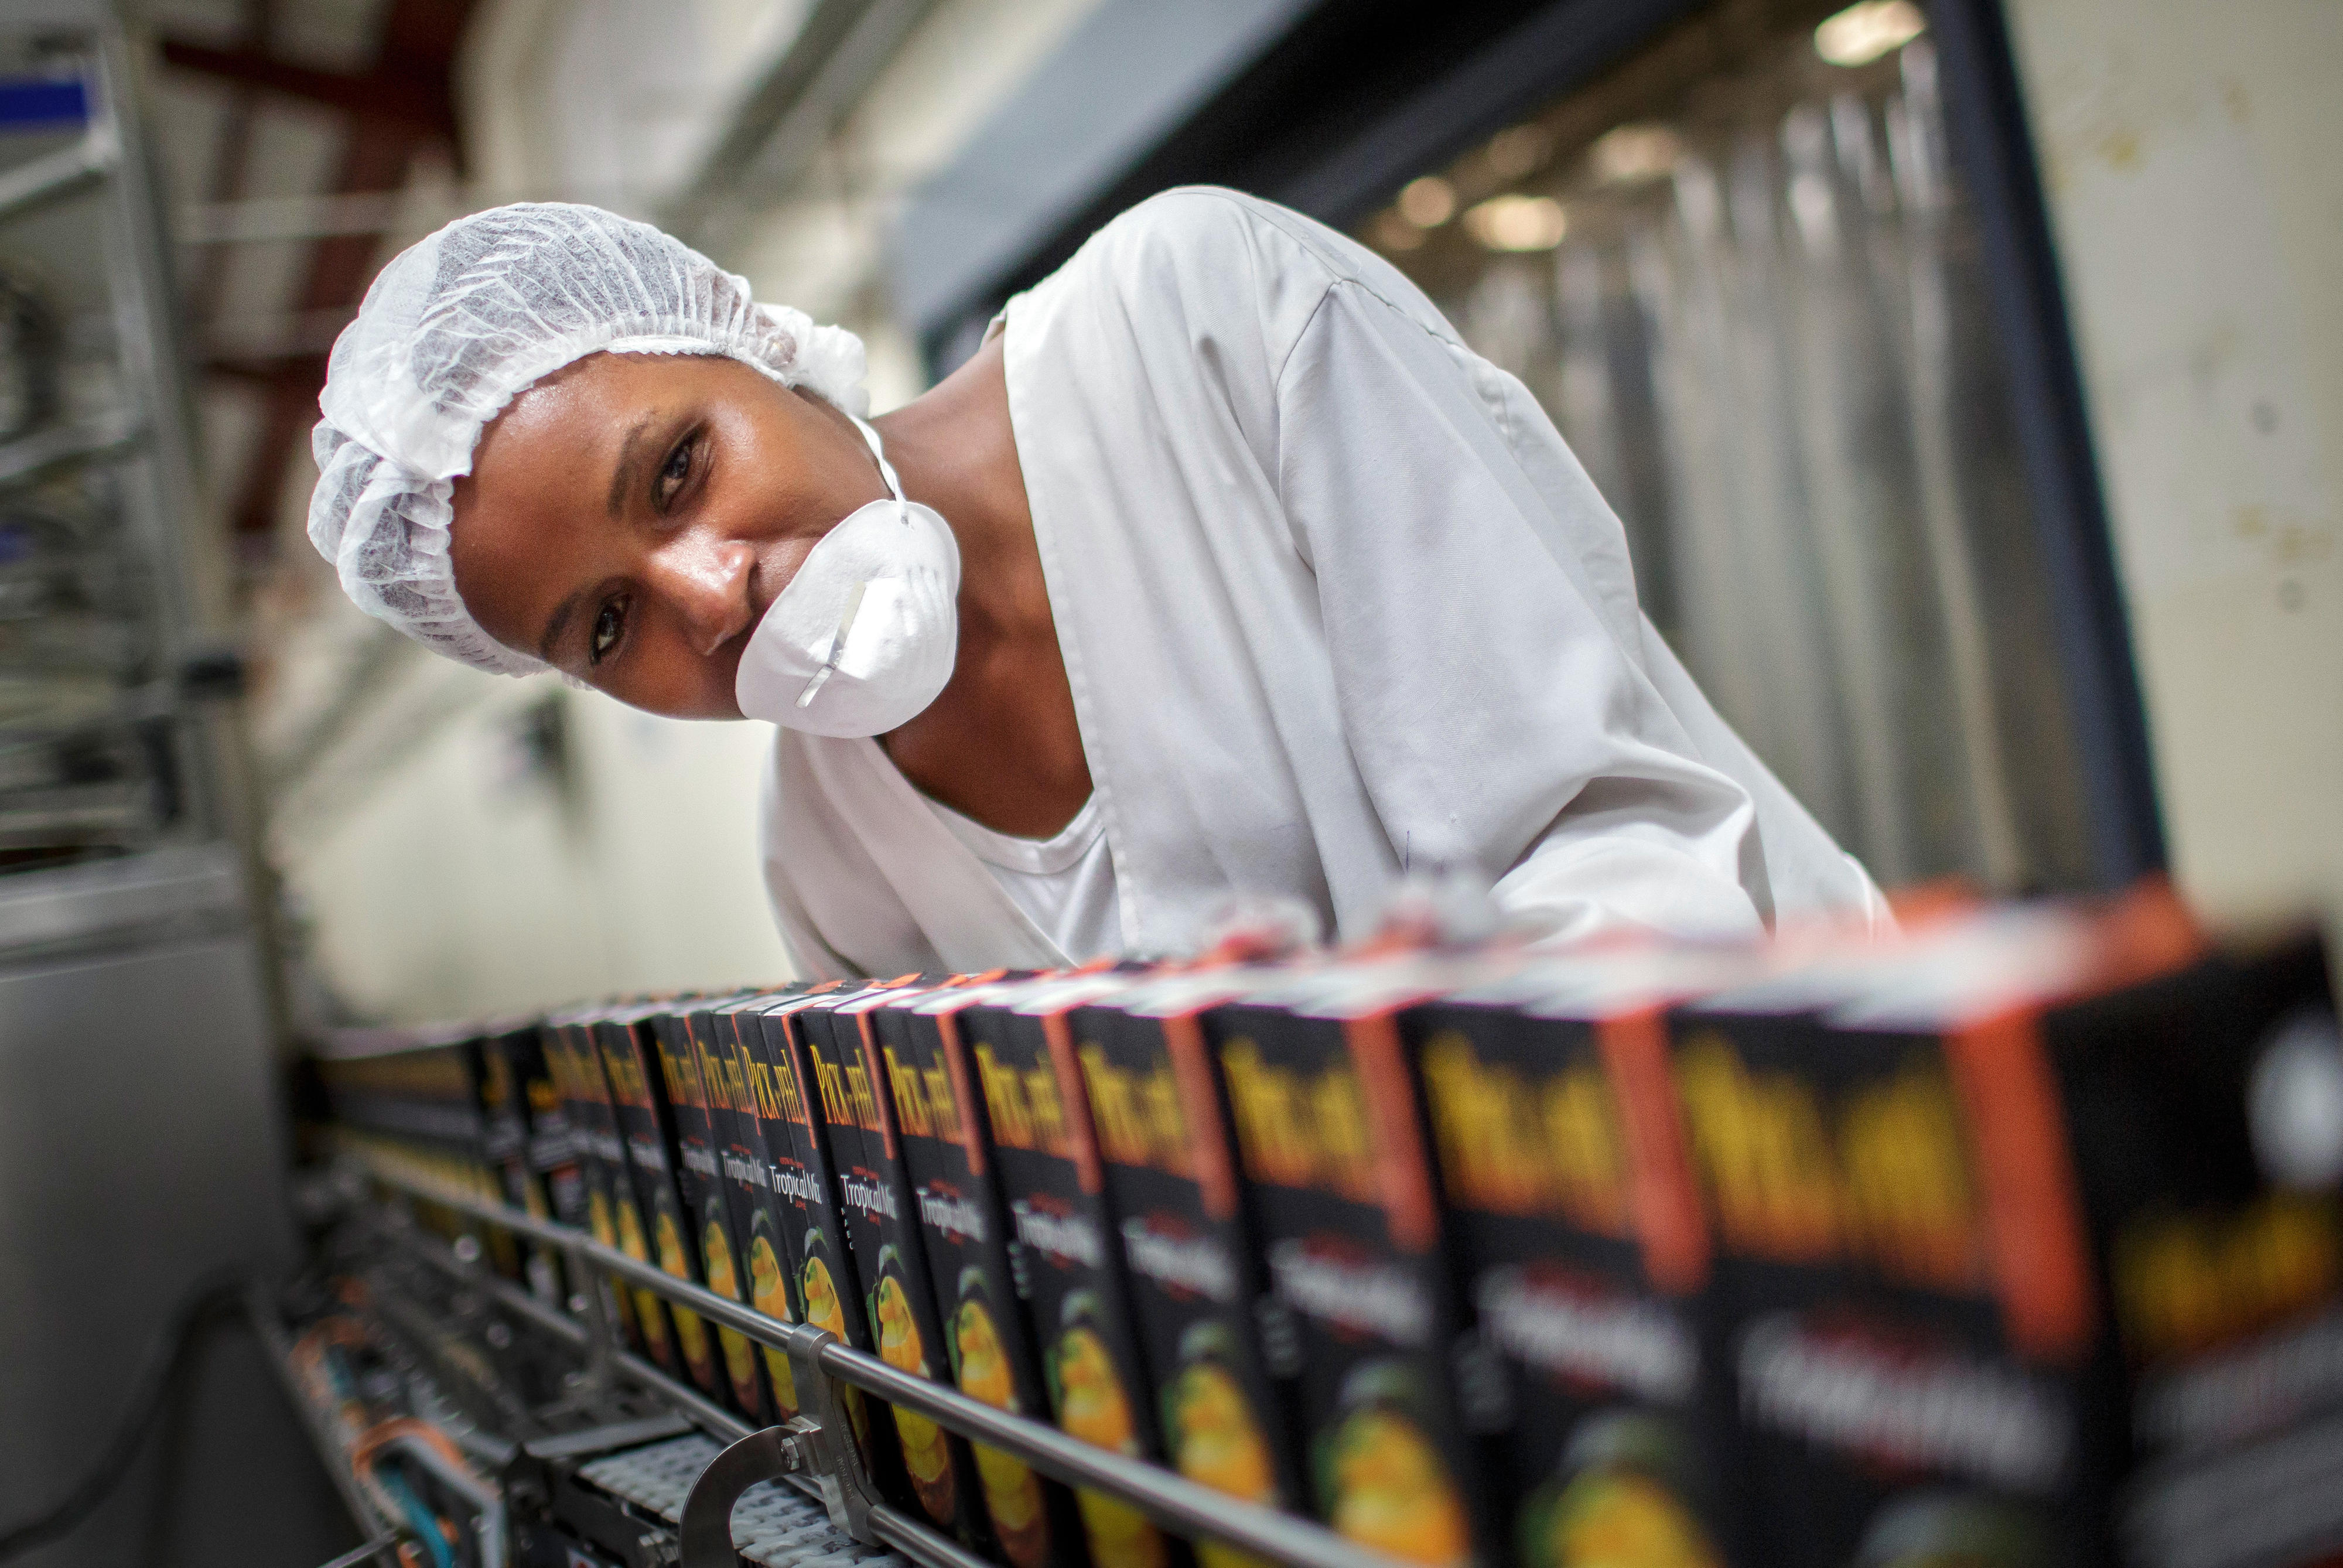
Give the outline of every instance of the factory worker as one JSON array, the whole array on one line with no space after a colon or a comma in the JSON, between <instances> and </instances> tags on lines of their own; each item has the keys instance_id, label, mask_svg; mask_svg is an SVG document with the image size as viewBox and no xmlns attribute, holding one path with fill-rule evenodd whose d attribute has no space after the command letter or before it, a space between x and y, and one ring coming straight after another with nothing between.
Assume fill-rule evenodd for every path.
<instances>
[{"instance_id":1,"label":"factory worker","mask_svg":"<svg viewBox=\"0 0 2343 1568\"><path fill-rule=\"evenodd\" d=\"M519 205L464 218L393 260L332 352L309 531L356 602L439 651L491 671L556 670L642 709L673 716L775 721L763 802L763 867L779 925L801 970L818 976L1028 966L1182 949L1232 894L1299 898L1337 932L1358 931L1412 867L1477 869L1503 909L1567 940L1628 930L1729 939L1805 916L1885 923L1877 890L1720 719L1640 610L1621 525L1523 386L1468 350L1420 290L1359 245L1290 211L1218 188L1158 196L1108 225L1053 276L1011 301L972 360L908 406L867 423L857 340L750 297L746 284L658 231L586 206Z\"/></svg>"}]
</instances>

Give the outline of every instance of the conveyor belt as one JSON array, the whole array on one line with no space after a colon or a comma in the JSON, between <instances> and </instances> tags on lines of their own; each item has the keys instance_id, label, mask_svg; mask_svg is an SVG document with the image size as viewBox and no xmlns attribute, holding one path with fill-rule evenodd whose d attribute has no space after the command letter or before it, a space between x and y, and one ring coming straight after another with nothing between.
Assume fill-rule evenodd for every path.
<instances>
[{"instance_id":1,"label":"conveyor belt","mask_svg":"<svg viewBox=\"0 0 2343 1568\"><path fill-rule=\"evenodd\" d=\"M905 1558L885 1547L860 1544L833 1525L820 1504L784 1483L768 1482L742 1495L731 1519L735 1544L747 1561L770 1568L910 1568ZM598 1458L579 1467L579 1479L672 1523L679 1523L692 1483L721 1449L713 1439L696 1433Z\"/></svg>"}]
</instances>

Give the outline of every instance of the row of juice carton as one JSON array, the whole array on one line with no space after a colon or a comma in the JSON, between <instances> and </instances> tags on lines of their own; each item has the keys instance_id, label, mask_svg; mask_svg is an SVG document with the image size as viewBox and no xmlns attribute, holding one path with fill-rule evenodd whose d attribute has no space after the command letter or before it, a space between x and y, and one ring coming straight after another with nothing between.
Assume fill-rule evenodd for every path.
<instances>
[{"instance_id":1,"label":"row of juice carton","mask_svg":"<svg viewBox=\"0 0 2343 1568\"><path fill-rule=\"evenodd\" d=\"M1018 976L923 977L599 1006L427 1046L323 1062L343 1136L483 1181L674 1273L1096 1443L1162 1463L1235 1498L1304 1512L1383 1554L1438 1568L1881 1568L1892 1564L2289 1568L2343 1552L2343 1067L2322 948L2308 934L2210 943L2154 894L2101 907L1979 908L1943 916L1888 945L1782 940L1757 951L1624 947L1560 957L1485 948ZM1195 1552L1111 1499L1068 1491L910 1412L855 1400L859 1437L882 1489L1012 1568L1180 1568ZM788 1362L645 1292L616 1292L640 1349L756 1420L794 1413ZM550 1293L552 1261L506 1253Z\"/></svg>"}]
</instances>

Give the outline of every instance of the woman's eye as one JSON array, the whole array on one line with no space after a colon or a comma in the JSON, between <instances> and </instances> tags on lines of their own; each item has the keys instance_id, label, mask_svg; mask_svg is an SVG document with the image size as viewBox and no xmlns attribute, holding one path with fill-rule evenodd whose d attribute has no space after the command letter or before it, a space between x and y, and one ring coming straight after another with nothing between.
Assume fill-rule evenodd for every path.
<instances>
[{"instance_id":1,"label":"woman's eye","mask_svg":"<svg viewBox=\"0 0 2343 1568\"><path fill-rule=\"evenodd\" d=\"M598 664L617 647L623 634L625 618L623 600L612 600L603 605L598 613L589 633L588 664Z\"/></svg>"},{"instance_id":2,"label":"woman's eye","mask_svg":"<svg viewBox=\"0 0 2343 1568\"><path fill-rule=\"evenodd\" d=\"M655 477L653 487L655 505L662 510L672 502L689 475L696 437L687 437L672 450Z\"/></svg>"}]
</instances>

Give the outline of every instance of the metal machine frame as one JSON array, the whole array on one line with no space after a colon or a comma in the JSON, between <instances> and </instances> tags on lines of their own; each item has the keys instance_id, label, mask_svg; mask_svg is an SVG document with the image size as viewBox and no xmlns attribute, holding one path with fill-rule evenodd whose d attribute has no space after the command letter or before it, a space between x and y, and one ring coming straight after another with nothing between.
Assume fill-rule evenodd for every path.
<instances>
[{"instance_id":1,"label":"metal machine frame","mask_svg":"<svg viewBox=\"0 0 2343 1568\"><path fill-rule=\"evenodd\" d=\"M957 1434L1008 1453L1056 1480L1117 1498L1178 1535L1206 1536L1285 1568L1392 1568L1393 1561L1301 1518L1235 1501L1167 1469L1093 1446L1041 1422L1012 1415L850 1348L824 1330L781 1322L603 1244L586 1232L457 1190L422 1182L353 1155L346 1193L357 1218L377 1235L532 1327L585 1352L585 1382L623 1380L729 1446L698 1476L682 1513L682 1568L732 1568L737 1562L730 1526L733 1504L753 1484L783 1478L820 1500L834 1524L858 1542L891 1547L924 1568L991 1568L987 1561L877 1497L845 1421L844 1388L851 1388L927 1417ZM471 1237L448 1243L423 1230L397 1205L361 1195L368 1182L565 1252L582 1278L587 1268L645 1290L789 1356L805 1414L784 1425L758 1430L620 1346L598 1291L586 1292L583 1314L558 1311L492 1272ZM344 1488L354 1514L371 1540L361 1553L384 1552L397 1536L354 1489ZM280 1367L287 1349L283 1332L256 1301L254 1312ZM338 1476L342 1464L321 1424L312 1427Z\"/></svg>"}]
</instances>

